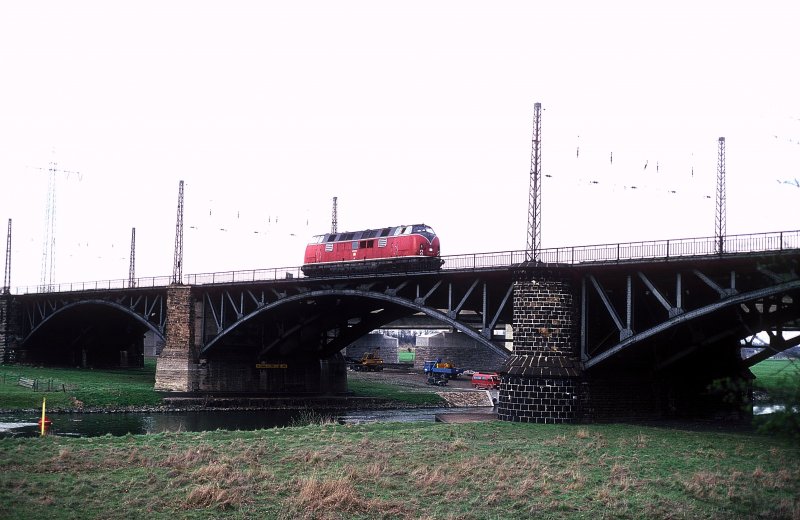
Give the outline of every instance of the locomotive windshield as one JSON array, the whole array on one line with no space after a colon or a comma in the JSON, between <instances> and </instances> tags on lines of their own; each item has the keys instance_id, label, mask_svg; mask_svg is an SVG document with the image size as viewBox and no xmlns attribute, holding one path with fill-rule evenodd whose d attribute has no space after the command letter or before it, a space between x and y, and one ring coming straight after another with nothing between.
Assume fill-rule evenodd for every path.
<instances>
[{"instance_id":1,"label":"locomotive windshield","mask_svg":"<svg viewBox=\"0 0 800 520\"><path fill-rule=\"evenodd\" d=\"M416 234L419 234L425 237L431 243L435 237L435 233L432 228L426 225L422 224L423 225L414 225L412 232Z\"/></svg>"}]
</instances>

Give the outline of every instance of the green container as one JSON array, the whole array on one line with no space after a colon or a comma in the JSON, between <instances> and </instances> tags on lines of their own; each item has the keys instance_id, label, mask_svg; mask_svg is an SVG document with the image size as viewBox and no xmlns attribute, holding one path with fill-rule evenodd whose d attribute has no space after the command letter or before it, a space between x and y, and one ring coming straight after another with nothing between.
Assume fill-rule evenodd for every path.
<instances>
[{"instance_id":1,"label":"green container","mask_svg":"<svg viewBox=\"0 0 800 520\"><path fill-rule=\"evenodd\" d=\"M415 360L415 352L398 352L398 362L401 363L413 363Z\"/></svg>"}]
</instances>

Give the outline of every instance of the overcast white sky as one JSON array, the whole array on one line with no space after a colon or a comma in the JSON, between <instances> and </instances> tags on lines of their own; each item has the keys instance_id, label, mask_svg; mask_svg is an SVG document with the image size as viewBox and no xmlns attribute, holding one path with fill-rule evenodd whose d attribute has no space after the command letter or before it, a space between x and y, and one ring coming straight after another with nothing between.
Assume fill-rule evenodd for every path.
<instances>
[{"instance_id":1,"label":"overcast white sky","mask_svg":"<svg viewBox=\"0 0 800 520\"><path fill-rule=\"evenodd\" d=\"M136 275L171 275L179 179L185 180L185 273L300 265L308 237L330 230L332 197L337 196L339 231L426 222L441 236L443 254L525 249L533 105L542 102L542 247L713 235L718 136L727 139L727 233L731 234L800 229L800 188L782 182L800 179L800 6L797 2L530 2L412 1L217 2L141 1L33 1L0 3L0 223L13 218L12 286L36 285L41 279L49 162L79 174L58 174L55 282L127 278L131 227L137 230Z\"/></svg>"}]
</instances>

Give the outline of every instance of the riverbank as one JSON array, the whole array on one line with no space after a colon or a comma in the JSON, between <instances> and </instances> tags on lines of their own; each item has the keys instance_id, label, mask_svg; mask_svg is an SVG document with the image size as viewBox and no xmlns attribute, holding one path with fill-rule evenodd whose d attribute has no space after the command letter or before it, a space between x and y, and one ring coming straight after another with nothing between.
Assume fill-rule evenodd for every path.
<instances>
[{"instance_id":1,"label":"riverbank","mask_svg":"<svg viewBox=\"0 0 800 520\"><path fill-rule=\"evenodd\" d=\"M263 396L246 394L232 395L162 394L154 390L155 362L149 361L143 368L98 370L70 368L35 367L16 365L0 365L0 413L41 410L43 398L47 401L47 410L54 412L108 413L113 412L169 412L181 410L252 409L322 408L353 409L465 406L492 406L491 399L487 400L484 392L473 395L467 381L454 381L451 388L432 387L425 384L424 375L402 367L388 369L378 373L348 372L348 394L321 396ZM467 397L452 397L463 392Z\"/></svg>"},{"instance_id":2,"label":"riverbank","mask_svg":"<svg viewBox=\"0 0 800 520\"><path fill-rule=\"evenodd\" d=\"M49 518L261 518L444 519L513 518L797 518L800 510L800 448L791 442L752 433L713 432L625 425L537 425L493 421L457 424L421 423L326 424L252 431L216 431L84 438L50 437L0 440L0 517L20 519Z\"/></svg>"}]
</instances>

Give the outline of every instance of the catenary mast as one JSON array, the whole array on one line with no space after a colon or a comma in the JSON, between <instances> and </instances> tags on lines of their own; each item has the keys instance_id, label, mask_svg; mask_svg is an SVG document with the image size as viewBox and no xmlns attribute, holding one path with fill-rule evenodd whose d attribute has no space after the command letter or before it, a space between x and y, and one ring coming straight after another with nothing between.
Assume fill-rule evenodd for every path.
<instances>
[{"instance_id":1,"label":"catenary mast","mask_svg":"<svg viewBox=\"0 0 800 520\"><path fill-rule=\"evenodd\" d=\"M526 255L526 261L538 261L541 247L541 137L541 103L537 102L534 106L534 114L531 161L527 236Z\"/></svg>"},{"instance_id":2,"label":"catenary mast","mask_svg":"<svg viewBox=\"0 0 800 520\"><path fill-rule=\"evenodd\" d=\"M184 194L184 180L179 181L179 192L177 212L173 271L172 279L172 283L177 284L182 283L183 246L183 228Z\"/></svg>"},{"instance_id":3,"label":"catenary mast","mask_svg":"<svg viewBox=\"0 0 800 520\"><path fill-rule=\"evenodd\" d=\"M2 292L3 294L7 294L10 292L11 276L11 246L12 224L12 219L9 218L8 223L7 239L6 250L5 262L4 281Z\"/></svg>"},{"instance_id":4,"label":"catenary mast","mask_svg":"<svg viewBox=\"0 0 800 520\"><path fill-rule=\"evenodd\" d=\"M131 231L131 247L130 251L129 272L128 281L129 287L135 287L135 226Z\"/></svg>"},{"instance_id":5,"label":"catenary mast","mask_svg":"<svg viewBox=\"0 0 800 520\"><path fill-rule=\"evenodd\" d=\"M331 224L331 234L337 234L337 197L333 197L332 215Z\"/></svg>"},{"instance_id":6,"label":"catenary mast","mask_svg":"<svg viewBox=\"0 0 800 520\"><path fill-rule=\"evenodd\" d=\"M725 157L725 137L719 137L718 143L718 162L717 173L716 196L715 230L716 248L716 252L721 255L724 251L724 245L726 233L726 202Z\"/></svg>"}]
</instances>

